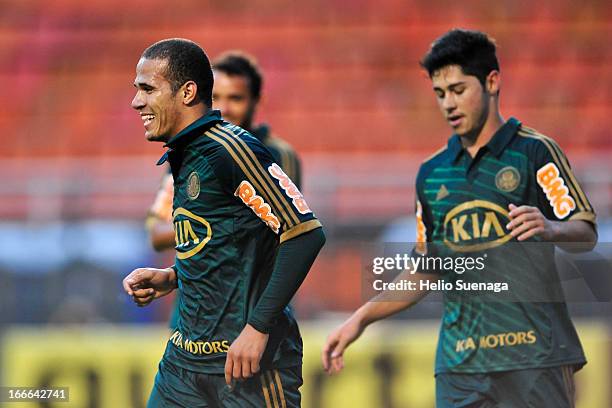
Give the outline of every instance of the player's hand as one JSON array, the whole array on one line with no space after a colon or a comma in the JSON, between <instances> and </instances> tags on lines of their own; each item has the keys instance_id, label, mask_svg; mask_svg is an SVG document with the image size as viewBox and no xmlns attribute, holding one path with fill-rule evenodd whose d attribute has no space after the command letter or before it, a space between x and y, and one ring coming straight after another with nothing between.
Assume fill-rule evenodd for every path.
<instances>
[{"instance_id":1,"label":"player's hand","mask_svg":"<svg viewBox=\"0 0 612 408\"><path fill-rule=\"evenodd\" d=\"M352 316L339 327L329 335L322 349L322 361L324 369L330 375L340 372L344 366L343 355L345 349L363 333L364 328L358 320L358 319Z\"/></svg>"},{"instance_id":2,"label":"player's hand","mask_svg":"<svg viewBox=\"0 0 612 408\"><path fill-rule=\"evenodd\" d=\"M542 213L539 208L525 205L521 206L517 206L513 204L509 204L509 217L511 221L506 227L510 232L511 235L519 241L523 241L536 235L540 237L545 241L553 241L555 230L555 226L554 222L547 219Z\"/></svg>"},{"instance_id":3,"label":"player's hand","mask_svg":"<svg viewBox=\"0 0 612 408\"><path fill-rule=\"evenodd\" d=\"M225 379L228 386L232 387L232 380L240 380L249 378L256 374L260 369L260 361L266 347L268 341L269 335L258 331L250 325L248 323L241 333L231 345L227 353L225 368Z\"/></svg>"},{"instance_id":4,"label":"player's hand","mask_svg":"<svg viewBox=\"0 0 612 408\"><path fill-rule=\"evenodd\" d=\"M131 272L123 281L123 287L127 294L132 297L135 303L139 306L145 306L152 302L153 300L166 295L176 288L176 276L175 271L171 268L164 269L144 268L138 268Z\"/></svg>"}]
</instances>

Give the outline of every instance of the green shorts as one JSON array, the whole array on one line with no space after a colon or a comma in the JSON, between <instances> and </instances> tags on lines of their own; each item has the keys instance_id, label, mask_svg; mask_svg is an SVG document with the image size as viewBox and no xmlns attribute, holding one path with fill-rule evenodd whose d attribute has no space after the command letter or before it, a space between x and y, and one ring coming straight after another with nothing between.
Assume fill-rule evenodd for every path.
<instances>
[{"instance_id":1,"label":"green shorts","mask_svg":"<svg viewBox=\"0 0 612 408\"><path fill-rule=\"evenodd\" d=\"M575 407L574 370L573 366L561 366L548 368L510 371L482 374L441 373L436 376L436 408L514 408L518 407L551 408L571 408Z\"/></svg>"},{"instance_id":2,"label":"green shorts","mask_svg":"<svg viewBox=\"0 0 612 408\"><path fill-rule=\"evenodd\" d=\"M301 396L299 389L303 382L301 370L301 366L288 368L267 370L247 380L236 382L232 390L226 385L224 375L198 373L180 368L162 359L148 403L147 408L183 407L188 408L241 408L245 407L286 408L300 408Z\"/></svg>"}]
</instances>

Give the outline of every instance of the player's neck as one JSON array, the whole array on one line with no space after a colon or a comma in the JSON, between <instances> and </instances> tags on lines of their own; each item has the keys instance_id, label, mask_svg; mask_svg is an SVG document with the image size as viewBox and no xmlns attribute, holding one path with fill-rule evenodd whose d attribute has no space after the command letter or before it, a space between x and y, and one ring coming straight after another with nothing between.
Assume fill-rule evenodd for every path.
<instances>
[{"instance_id":1,"label":"player's neck","mask_svg":"<svg viewBox=\"0 0 612 408\"><path fill-rule=\"evenodd\" d=\"M203 104L199 104L201 105L194 106L189 109L185 110L182 114L180 120L179 132L183 130L196 121L208 113L211 109Z\"/></svg>"},{"instance_id":2,"label":"player's neck","mask_svg":"<svg viewBox=\"0 0 612 408\"><path fill-rule=\"evenodd\" d=\"M477 129L472 133L461 136L461 141L463 146L467 151L471 157L475 157L479 150L489 142L497 131L502 127L505 121L498 110L493 110L481 127Z\"/></svg>"}]
</instances>

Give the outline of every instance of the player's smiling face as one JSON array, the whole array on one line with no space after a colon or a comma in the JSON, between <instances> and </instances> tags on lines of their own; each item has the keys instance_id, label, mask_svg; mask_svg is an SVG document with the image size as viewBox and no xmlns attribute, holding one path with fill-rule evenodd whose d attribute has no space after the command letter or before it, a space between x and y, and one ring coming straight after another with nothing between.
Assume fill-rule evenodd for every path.
<instances>
[{"instance_id":1,"label":"player's smiling face","mask_svg":"<svg viewBox=\"0 0 612 408\"><path fill-rule=\"evenodd\" d=\"M228 75L222 72L215 72L214 76L213 95L213 108L220 110L224 119L234 124L244 128L249 128L251 124L257 102L251 94L247 77L236 75Z\"/></svg>"},{"instance_id":2,"label":"player's smiling face","mask_svg":"<svg viewBox=\"0 0 612 408\"><path fill-rule=\"evenodd\" d=\"M460 66L456 65L449 65L434 72L431 78L439 107L445 118L456 134L460 136L476 133L483 127L487 119L489 111L489 95L476 76L464 74Z\"/></svg>"},{"instance_id":3,"label":"player's smiling face","mask_svg":"<svg viewBox=\"0 0 612 408\"><path fill-rule=\"evenodd\" d=\"M171 84L165 77L167 60L141 58L136 67L136 77L134 84L137 90L131 104L132 108L138 111L144 124L145 136L149 141L161 141L165 142L180 131L179 111L181 103L179 92L172 92Z\"/></svg>"}]
</instances>

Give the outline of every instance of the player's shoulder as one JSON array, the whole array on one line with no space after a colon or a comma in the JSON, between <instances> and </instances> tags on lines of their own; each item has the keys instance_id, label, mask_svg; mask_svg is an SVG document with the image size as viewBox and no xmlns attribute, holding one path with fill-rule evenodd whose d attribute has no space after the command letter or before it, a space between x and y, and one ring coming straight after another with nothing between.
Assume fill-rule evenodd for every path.
<instances>
[{"instance_id":1,"label":"player's shoulder","mask_svg":"<svg viewBox=\"0 0 612 408\"><path fill-rule=\"evenodd\" d=\"M552 156L563 153L558 143L551 137L531 127L521 124L520 125L517 130L517 137L515 139L514 147L523 151L530 157L536 158L541 155L554 155Z\"/></svg>"},{"instance_id":2,"label":"player's shoulder","mask_svg":"<svg viewBox=\"0 0 612 408\"><path fill-rule=\"evenodd\" d=\"M417 180L426 177L434 169L449 162L450 156L448 145L444 145L431 154L423 160L420 165L417 177Z\"/></svg>"},{"instance_id":3,"label":"player's shoulder","mask_svg":"<svg viewBox=\"0 0 612 408\"><path fill-rule=\"evenodd\" d=\"M236 125L223 121L210 128L205 134L207 137L208 141L227 151L256 150L261 149L262 143L255 137L246 130Z\"/></svg>"},{"instance_id":4,"label":"player's shoulder","mask_svg":"<svg viewBox=\"0 0 612 408\"><path fill-rule=\"evenodd\" d=\"M222 121L214 126L211 130L216 130L222 132L229 137L235 138L239 138L244 140L248 140L250 138L255 138L248 131L244 129L239 126L233 124L226 121Z\"/></svg>"},{"instance_id":5,"label":"player's shoulder","mask_svg":"<svg viewBox=\"0 0 612 408\"><path fill-rule=\"evenodd\" d=\"M239 163L247 162L250 163L256 163L256 161L272 161L269 153L261 141L246 130L238 126L225 121L219 123L214 126L205 134L212 144L209 155L222 160L230 160Z\"/></svg>"}]
</instances>

